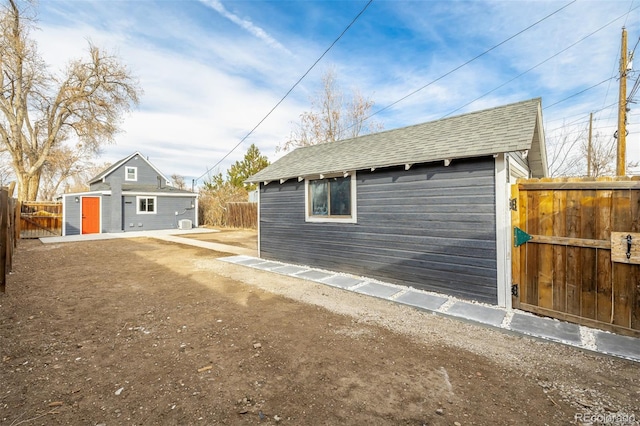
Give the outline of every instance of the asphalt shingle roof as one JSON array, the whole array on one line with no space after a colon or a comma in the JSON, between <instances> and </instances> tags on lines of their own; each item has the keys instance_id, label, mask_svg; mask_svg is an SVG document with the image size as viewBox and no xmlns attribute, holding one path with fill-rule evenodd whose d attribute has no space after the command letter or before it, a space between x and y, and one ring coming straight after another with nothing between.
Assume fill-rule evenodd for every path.
<instances>
[{"instance_id":1,"label":"asphalt shingle roof","mask_svg":"<svg viewBox=\"0 0 640 426\"><path fill-rule=\"evenodd\" d=\"M246 182L258 182L334 173L371 168L378 168L406 164L422 163L475 157L515 151L531 150L530 155L541 157L545 152L542 134L541 100L537 98L530 100L416 125L335 142L315 145L296 149L251 177ZM545 160L532 158L538 164L546 164Z\"/></svg>"}]
</instances>

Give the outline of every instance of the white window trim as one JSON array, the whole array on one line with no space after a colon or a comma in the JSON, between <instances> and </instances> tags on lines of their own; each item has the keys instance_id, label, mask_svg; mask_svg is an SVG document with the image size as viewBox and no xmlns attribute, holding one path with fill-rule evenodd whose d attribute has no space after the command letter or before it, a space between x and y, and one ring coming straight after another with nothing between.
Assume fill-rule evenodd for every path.
<instances>
[{"instance_id":1,"label":"white window trim","mask_svg":"<svg viewBox=\"0 0 640 426\"><path fill-rule=\"evenodd\" d=\"M155 196L137 196L136 199L136 214L144 215L147 214L157 214L158 206L157 201L157 197ZM152 199L154 200L153 205L154 203L154 210L153 212L143 211L140 210L140 199Z\"/></svg>"},{"instance_id":2,"label":"white window trim","mask_svg":"<svg viewBox=\"0 0 640 426\"><path fill-rule=\"evenodd\" d=\"M137 181L137 167L129 166L125 166L125 181ZM132 169L134 173L134 178L132 179L129 178L129 170Z\"/></svg>"},{"instance_id":3,"label":"white window trim","mask_svg":"<svg viewBox=\"0 0 640 426\"><path fill-rule=\"evenodd\" d=\"M357 191L356 193L357 185L356 172L348 172L351 177L351 217L330 217L314 216L310 215L309 184L310 181L317 180L320 178L313 179L305 178L305 222L322 223L357 223ZM325 178L338 177L343 177L343 174L333 174L325 176Z\"/></svg>"}]
</instances>

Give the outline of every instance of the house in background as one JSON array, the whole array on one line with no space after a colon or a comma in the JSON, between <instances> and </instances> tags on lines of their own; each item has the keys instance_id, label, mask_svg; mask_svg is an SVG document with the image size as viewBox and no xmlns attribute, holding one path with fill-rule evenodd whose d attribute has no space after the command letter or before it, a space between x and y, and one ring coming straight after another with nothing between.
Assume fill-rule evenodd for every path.
<instances>
[{"instance_id":1,"label":"house in background","mask_svg":"<svg viewBox=\"0 0 640 426\"><path fill-rule=\"evenodd\" d=\"M420 289L503 306L511 305L511 234L509 205L510 183L521 177L546 177L547 169L540 98L352 139L300 148L293 151L251 177L248 182L259 183L259 257L365 276Z\"/></svg>"},{"instance_id":2,"label":"house in background","mask_svg":"<svg viewBox=\"0 0 640 426\"><path fill-rule=\"evenodd\" d=\"M98 233L112 233L136 231L189 228L198 224L198 207L197 194L171 186L169 180L138 151L116 163L89 181L90 190L86 192L63 194L63 226L62 235L72 235Z\"/></svg>"}]
</instances>

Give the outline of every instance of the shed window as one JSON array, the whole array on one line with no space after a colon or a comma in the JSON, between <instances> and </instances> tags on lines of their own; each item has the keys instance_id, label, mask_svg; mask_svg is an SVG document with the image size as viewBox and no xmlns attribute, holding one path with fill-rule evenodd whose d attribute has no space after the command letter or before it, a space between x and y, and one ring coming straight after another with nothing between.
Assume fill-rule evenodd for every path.
<instances>
[{"instance_id":1,"label":"shed window","mask_svg":"<svg viewBox=\"0 0 640 426\"><path fill-rule=\"evenodd\" d=\"M125 180L128 181L137 181L137 167L126 167L125 170Z\"/></svg>"},{"instance_id":2,"label":"shed window","mask_svg":"<svg viewBox=\"0 0 640 426\"><path fill-rule=\"evenodd\" d=\"M156 197L142 197L138 196L137 199L137 214L156 214Z\"/></svg>"},{"instance_id":3,"label":"shed window","mask_svg":"<svg viewBox=\"0 0 640 426\"><path fill-rule=\"evenodd\" d=\"M306 208L307 212L306 217L307 221L326 222L336 221L339 222L356 222L355 207L355 177L352 175L345 176L341 175L319 179L310 179L306 181L306 193L307 203Z\"/></svg>"}]
</instances>

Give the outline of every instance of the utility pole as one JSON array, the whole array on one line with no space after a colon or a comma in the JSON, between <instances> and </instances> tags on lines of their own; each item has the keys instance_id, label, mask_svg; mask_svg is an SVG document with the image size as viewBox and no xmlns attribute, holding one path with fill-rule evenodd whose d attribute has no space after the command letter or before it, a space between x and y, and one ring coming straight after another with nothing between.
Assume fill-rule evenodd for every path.
<instances>
[{"instance_id":1,"label":"utility pole","mask_svg":"<svg viewBox=\"0 0 640 426\"><path fill-rule=\"evenodd\" d=\"M591 177L592 153L592 122L593 114L592 112L590 113L589 130L588 142L587 153L587 177Z\"/></svg>"},{"instance_id":2,"label":"utility pole","mask_svg":"<svg viewBox=\"0 0 640 426\"><path fill-rule=\"evenodd\" d=\"M626 107L626 87L627 61L627 33L625 28L623 26L622 31L621 53L620 70L619 103L618 116L617 145L617 176L626 176Z\"/></svg>"}]
</instances>

